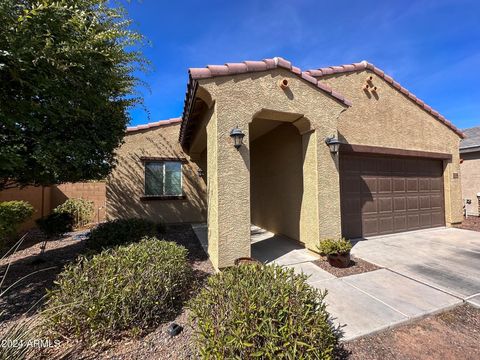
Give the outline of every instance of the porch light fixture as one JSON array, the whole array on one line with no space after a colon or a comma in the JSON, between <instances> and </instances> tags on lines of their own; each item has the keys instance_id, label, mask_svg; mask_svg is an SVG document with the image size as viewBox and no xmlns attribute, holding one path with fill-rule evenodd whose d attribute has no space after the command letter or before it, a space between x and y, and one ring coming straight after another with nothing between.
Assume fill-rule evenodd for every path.
<instances>
[{"instance_id":1,"label":"porch light fixture","mask_svg":"<svg viewBox=\"0 0 480 360\"><path fill-rule=\"evenodd\" d=\"M243 143L243 139L245 135L240 129L236 127L237 128L232 129L230 133L230 137L232 138L234 143L234 147L238 150L242 145Z\"/></svg>"},{"instance_id":2,"label":"porch light fixture","mask_svg":"<svg viewBox=\"0 0 480 360\"><path fill-rule=\"evenodd\" d=\"M328 137L325 139L325 143L329 146L331 154L336 154L338 153L341 142L334 136L330 136L332 137Z\"/></svg>"}]
</instances>

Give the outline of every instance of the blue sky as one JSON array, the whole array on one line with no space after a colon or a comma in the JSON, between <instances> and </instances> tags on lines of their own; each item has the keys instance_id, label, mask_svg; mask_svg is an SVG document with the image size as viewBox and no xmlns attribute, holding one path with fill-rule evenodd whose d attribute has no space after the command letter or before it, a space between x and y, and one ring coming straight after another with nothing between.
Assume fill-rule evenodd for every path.
<instances>
[{"instance_id":1,"label":"blue sky","mask_svg":"<svg viewBox=\"0 0 480 360\"><path fill-rule=\"evenodd\" d=\"M140 89L144 94L146 110L139 108L131 110L133 125L181 116L188 75L187 68L282 56L303 69L344 64L366 60L373 63L461 128L480 125L480 2L468 0L396 1L310 1L306 0L288 1L220 1L144 0L139 2L133 1L126 6L135 23L134 27L145 35L152 43L143 50L152 63L152 71L140 77L149 84L150 90Z\"/></svg>"}]
</instances>

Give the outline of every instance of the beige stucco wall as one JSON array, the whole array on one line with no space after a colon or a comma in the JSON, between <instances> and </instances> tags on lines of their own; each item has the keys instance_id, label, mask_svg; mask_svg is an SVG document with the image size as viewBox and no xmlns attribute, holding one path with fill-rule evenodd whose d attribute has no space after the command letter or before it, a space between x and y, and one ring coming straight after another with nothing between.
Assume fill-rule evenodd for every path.
<instances>
[{"instance_id":1,"label":"beige stucco wall","mask_svg":"<svg viewBox=\"0 0 480 360\"><path fill-rule=\"evenodd\" d=\"M140 157L159 157L188 158L181 148L178 139L180 124L172 124L139 131L129 132L125 135L124 143L117 151L117 165L107 180L106 206L108 219L120 218L139 217L150 219L157 222L173 223L184 222L206 222L206 188L204 180L198 176L198 166L190 161L183 165L182 186L186 199L164 200L141 200L144 193L144 166Z\"/></svg>"},{"instance_id":2,"label":"beige stucco wall","mask_svg":"<svg viewBox=\"0 0 480 360\"><path fill-rule=\"evenodd\" d=\"M461 154L463 161L461 164L461 173L462 191L462 195L463 199L471 199L471 204L466 206L467 214L470 215L479 216L479 206L480 208L479 200L476 194L480 193L480 152L474 152L468 153Z\"/></svg>"},{"instance_id":3,"label":"beige stucco wall","mask_svg":"<svg viewBox=\"0 0 480 360\"><path fill-rule=\"evenodd\" d=\"M250 255L250 164L249 123L264 109L271 109L278 113L270 113L272 120L292 121L302 117L308 119L312 132L304 132L302 136L304 177L299 240L305 243L307 247L314 249L320 238L340 235L340 217L339 184L335 161L324 142L325 137L336 133L338 115L346 107L286 70L278 69L269 72L248 74L201 80L198 85L213 98L213 111L207 126L208 189L209 195L208 200L209 254L216 269L232 265L236 258ZM229 134L232 128L237 126L245 132L244 145L238 151L233 147ZM284 92L276 83L283 78L289 79L290 87Z\"/></svg>"},{"instance_id":4,"label":"beige stucco wall","mask_svg":"<svg viewBox=\"0 0 480 360\"><path fill-rule=\"evenodd\" d=\"M297 128L291 124L285 123L256 139L250 144L251 150L250 160L251 166L251 223L277 234L282 234L296 240L300 240L300 216L303 192L303 169L302 138ZM258 122L267 120L254 120Z\"/></svg>"},{"instance_id":5,"label":"beige stucco wall","mask_svg":"<svg viewBox=\"0 0 480 360\"><path fill-rule=\"evenodd\" d=\"M396 89L372 72L368 71L362 71L339 75L333 75L323 80L351 101L354 105L341 114L338 126L338 131L340 138L349 143L413 150L447 153L452 154L452 161L444 161L444 179L446 224L462 222L462 202L459 160L459 136ZM377 93L366 93L363 88L369 75L373 75L373 85L377 87Z\"/></svg>"}]
</instances>

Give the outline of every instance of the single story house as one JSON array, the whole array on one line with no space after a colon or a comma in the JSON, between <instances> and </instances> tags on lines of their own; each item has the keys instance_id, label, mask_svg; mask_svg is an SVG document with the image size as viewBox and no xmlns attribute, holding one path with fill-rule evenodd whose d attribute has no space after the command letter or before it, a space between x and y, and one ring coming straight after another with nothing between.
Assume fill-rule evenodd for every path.
<instances>
[{"instance_id":1,"label":"single story house","mask_svg":"<svg viewBox=\"0 0 480 360\"><path fill-rule=\"evenodd\" d=\"M303 71L283 58L276 58L189 69L189 77L182 118L129 128L123 145L118 151L118 165L107 182L107 216L111 218L137 216L169 222L206 222L208 226L208 252L214 266L218 269L232 265L236 258L249 256L251 224L298 241L314 252L320 239L336 237L359 238L455 224L462 221L462 199L460 177L459 141L465 136L453 124L378 68L367 62Z\"/></svg>"},{"instance_id":2,"label":"single story house","mask_svg":"<svg viewBox=\"0 0 480 360\"><path fill-rule=\"evenodd\" d=\"M480 126L464 130L466 138L462 140L460 144L462 192L465 208L465 212L467 216L480 216Z\"/></svg>"}]
</instances>

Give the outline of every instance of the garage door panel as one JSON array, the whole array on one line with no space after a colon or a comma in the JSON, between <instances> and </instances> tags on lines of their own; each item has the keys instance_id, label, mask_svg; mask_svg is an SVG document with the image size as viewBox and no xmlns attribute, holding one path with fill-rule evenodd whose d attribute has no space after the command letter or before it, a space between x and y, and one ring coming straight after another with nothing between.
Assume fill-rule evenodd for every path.
<instances>
[{"instance_id":1,"label":"garage door panel","mask_svg":"<svg viewBox=\"0 0 480 360\"><path fill-rule=\"evenodd\" d=\"M407 199L407 211L414 211L419 210L419 205L418 196L416 195L412 196L408 196Z\"/></svg>"},{"instance_id":2,"label":"garage door panel","mask_svg":"<svg viewBox=\"0 0 480 360\"><path fill-rule=\"evenodd\" d=\"M378 208L378 212L381 214L388 213L392 213L393 211L393 198L391 197L379 197L377 200Z\"/></svg>"},{"instance_id":3,"label":"garage door panel","mask_svg":"<svg viewBox=\"0 0 480 360\"><path fill-rule=\"evenodd\" d=\"M368 176L362 176L361 179L363 180L364 186L362 186L362 192L364 193L368 193L372 194L377 192L377 179L376 177Z\"/></svg>"},{"instance_id":4,"label":"garage door panel","mask_svg":"<svg viewBox=\"0 0 480 360\"><path fill-rule=\"evenodd\" d=\"M431 208L430 201L430 195L421 195L420 194L419 199L420 210L428 210Z\"/></svg>"},{"instance_id":5,"label":"garage door panel","mask_svg":"<svg viewBox=\"0 0 480 360\"><path fill-rule=\"evenodd\" d=\"M418 213L416 214L408 214L407 217L407 223L408 229L413 230L418 229L419 227L420 221L420 217Z\"/></svg>"},{"instance_id":6,"label":"garage door panel","mask_svg":"<svg viewBox=\"0 0 480 360\"><path fill-rule=\"evenodd\" d=\"M407 201L406 197L402 196L403 197L396 197L392 200L394 200L394 210L397 214L397 212L402 212L406 211L407 207L406 206Z\"/></svg>"},{"instance_id":7,"label":"garage door panel","mask_svg":"<svg viewBox=\"0 0 480 360\"><path fill-rule=\"evenodd\" d=\"M404 178L395 178L397 177L393 178L393 192L398 193L404 193L406 190L406 179Z\"/></svg>"},{"instance_id":8,"label":"garage door panel","mask_svg":"<svg viewBox=\"0 0 480 360\"><path fill-rule=\"evenodd\" d=\"M444 215L443 211L440 211L436 212L432 212L431 215L432 227L435 226L442 226L445 224L444 221Z\"/></svg>"},{"instance_id":9,"label":"garage door panel","mask_svg":"<svg viewBox=\"0 0 480 360\"><path fill-rule=\"evenodd\" d=\"M399 232L408 230L407 229L407 215L396 215L394 218L394 232Z\"/></svg>"},{"instance_id":10,"label":"garage door panel","mask_svg":"<svg viewBox=\"0 0 480 360\"><path fill-rule=\"evenodd\" d=\"M363 221L363 225L364 233L369 234L377 234L379 233L378 222L378 218L365 218Z\"/></svg>"},{"instance_id":11,"label":"garage door panel","mask_svg":"<svg viewBox=\"0 0 480 360\"><path fill-rule=\"evenodd\" d=\"M407 192L413 192L417 193L418 191L418 178L412 178L410 177L406 179L407 185Z\"/></svg>"},{"instance_id":12,"label":"garage door panel","mask_svg":"<svg viewBox=\"0 0 480 360\"><path fill-rule=\"evenodd\" d=\"M374 199L364 198L362 202L363 203L362 212L362 213L367 215L371 214L375 214L378 212L377 205L377 199Z\"/></svg>"},{"instance_id":13,"label":"garage door panel","mask_svg":"<svg viewBox=\"0 0 480 360\"><path fill-rule=\"evenodd\" d=\"M383 217L379 218L379 233L381 234L385 234L392 233L394 230L394 220L393 216L389 216L391 217Z\"/></svg>"},{"instance_id":14,"label":"garage door panel","mask_svg":"<svg viewBox=\"0 0 480 360\"><path fill-rule=\"evenodd\" d=\"M387 178L381 177L379 178L378 179L378 193L383 193L381 194L387 193L391 193L392 191L392 181L391 177Z\"/></svg>"},{"instance_id":15,"label":"garage door panel","mask_svg":"<svg viewBox=\"0 0 480 360\"><path fill-rule=\"evenodd\" d=\"M427 228L431 227L431 213L427 212L429 213L420 213L419 217L420 221L420 227L423 228Z\"/></svg>"},{"instance_id":16,"label":"garage door panel","mask_svg":"<svg viewBox=\"0 0 480 360\"><path fill-rule=\"evenodd\" d=\"M430 203L431 209L442 209L443 207L443 196L441 195L432 194L434 195L430 195Z\"/></svg>"},{"instance_id":17,"label":"garage door panel","mask_svg":"<svg viewBox=\"0 0 480 360\"><path fill-rule=\"evenodd\" d=\"M341 181L342 231L344 236L351 237L370 236L418 229L444 225L443 164L439 160L397 157L358 155L348 155L342 154L340 164Z\"/></svg>"}]
</instances>

